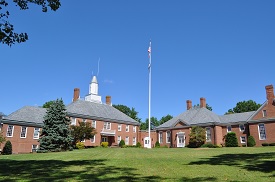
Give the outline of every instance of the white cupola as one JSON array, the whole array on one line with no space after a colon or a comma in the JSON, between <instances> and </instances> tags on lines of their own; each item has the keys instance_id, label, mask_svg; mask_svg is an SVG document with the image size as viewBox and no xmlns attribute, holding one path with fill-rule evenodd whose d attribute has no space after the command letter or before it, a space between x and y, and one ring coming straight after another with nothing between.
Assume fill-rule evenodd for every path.
<instances>
[{"instance_id":1,"label":"white cupola","mask_svg":"<svg viewBox=\"0 0 275 182\"><path fill-rule=\"evenodd\" d=\"M93 77L89 86L89 93L86 97L85 95L85 101L95 102L100 103L102 103L101 98L101 96L98 96L98 84L96 76L93 76Z\"/></svg>"}]
</instances>

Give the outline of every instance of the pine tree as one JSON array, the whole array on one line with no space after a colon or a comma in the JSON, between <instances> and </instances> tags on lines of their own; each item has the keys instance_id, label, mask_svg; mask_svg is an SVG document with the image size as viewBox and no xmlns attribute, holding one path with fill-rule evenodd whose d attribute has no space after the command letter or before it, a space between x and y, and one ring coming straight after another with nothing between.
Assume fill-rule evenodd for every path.
<instances>
[{"instance_id":1,"label":"pine tree","mask_svg":"<svg viewBox=\"0 0 275 182\"><path fill-rule=\"evenodd\" d=\"M8 140L5 145L3 149L3 155L11 155L12 153L12 145L10 141Z\"/></svg>"},{"instance_id":2,"label":"pine tree","mask_svg":"<svg viewBox=\"0 0 275 182\"><path fill-rule=\"evenodd\" d=\"M46 114L44 118L44 124L42 128L42 132L39 140L40 144L39 150L42 151L51 151L68 150L71 145L72 139L70 130L69 125L70 125L70 121L66 116L66 111L65 106L62 99L57 99L57 100L52 103L52 104L47 110Z\"/></svg>"}]
</instances>

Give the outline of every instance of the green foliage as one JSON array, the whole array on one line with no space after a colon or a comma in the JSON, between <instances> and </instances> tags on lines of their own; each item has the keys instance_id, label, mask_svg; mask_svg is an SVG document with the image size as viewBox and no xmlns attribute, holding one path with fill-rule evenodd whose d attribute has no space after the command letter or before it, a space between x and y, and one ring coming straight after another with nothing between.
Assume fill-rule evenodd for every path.
<instances>
[{"instance_id":1,"label":"green foliage","mask_svg":"<svg viewBox=\"0 0 275 182\"><path fill-rule=\"evenodd\" d=\"M160 148L160 143L157 141L156 140L155 147L156 148Z\"/></svg>"},{"instance_id":2,"label":"green foliage","mask_svg":"<svg viewBox=\"0 0 275 182\"><path fill-rule=\"evenodd\" d=\"M125 146L125 142L126 141L122 140L119 142L119 147L124 147Z\"/></svg>"},{"instance_id":3,"label":"green foliage","mask_svg":"<svg viewBox=\"0 0 275 182\"><path fill-rule=\"evenodd\" d=\"M56 101L49 101L45 103L44 103L42 107L45 108L50 108L50 106Z\"/></svg>"},{"instance_id":4,"label":"green foliage","mask_svg":"<svg viewBox=\"0 0 275 182\"><path fill-rule=\"evenodd\" d=\"M262 146L269 146L269 144L267 143L262 143Z\"/></svg>"},{"instance_id":5,"label":"green foliage","mask_svg":"<svg viewBox=\"0 0 275 182\"><path fill-rule=\"evenodd\" d=\"M229 132L225 137L225 146L228 147L238 147L238 139L237 141L236 133L232 132Z\"/></svg>"},{"instance_id":6,"label":"green foliage","mask_svg":"<svg viewBox=\"0 0 275 182\"><path fill-rule=\"evenodd\" d=\"M254 147L256 144L255 140L253 136L248 136L247 145L249 147Z\"/></svg>"},{"instance_id":7,"label":"green foliage","mask_svg":"<svg viewBox=\"0 0 275 182\"><path fill-rule=\"evenodd\" d=\"M46 114L44 118L44 123L39 141L40 145L39 150L43 150L54 151L61 149L62 150L68 150L71 145L72 141L71 132L69 127L70 123L70 121L67 117L65 106L62 99L57 99L47 110Z\"/></svg>"},{"instance_id":8,"label":"green foliage","mask_svg":"<svg viewBox=\"0 0 275 182\"><path fill-rule=\"evenodd\" d=\"M225 113L225 114L240 113L252 111L255 111L261 107L261 104L257 104L256 102L252 100L250 100L246 101L238 102L234 108L233 109L229 109L228 112Z\"/></svg>"},{"instance_id":9,"label":"green foliage","mask_svg":"<svg viewBox=\"0 0 275 182\"><path fill-rule=\"evenodd\" d=\"M269 146L275 146L275 143L269 143Z\"/></svg>"},{"instance_id":10,"label":"green foliage","mask_svg":"<svg viewBox=\"0 0 275 182\"><path fill-rule=\"evenodd\" d=\"M206 105L206 109L210 110L211 111L212 111L212 107L207 104ZM192 107L201 107L199 106L201 105L197 104Z\"/></svg>"},{"instance_id":11,"label":"green foliage","mask_svg":"<svg viewBox=\"0 0 275 182\"><path fill-rule=\"evenodd\" d=\"M205 129L199 126L194 126L194 128L193 126L189 135L190 137L189 141L189 145L187 145L191 148L197 148L201 146L205 142L206 138Z\"/></svg>"},{"instance_id":12,"label":"green foliage","mask_svg":"<svg viewBox=\"0 0 275 182\"><path fill-rule=\"evenodd\" d=\"M206 144L201 145L201 148L216 148L216 146L210 143L206 143Z\"/></svg>"},{"instance_id":13,"label":"green foliage","mask_svg":"<svg viewBox=\"0 0 275 182\"><path fill-rule=\"evenodd\" d=\"M0 41L0 42L9 46L14 45L12 44L24 42L28 40L28 36L27 33L15 33L14 31L14 27L8 20L10 13L11 12L8 11L0 13ZM51 10L56 11L61 5L60 0L35 0L37 1L31 0L15 0L12 2L14 2L16 6L20 7L20 10L25 10L29 9L29 3L34 4L41 6L42 6L42 10L43 12L47 12L49 6ZM0 12L3 8L7 9L10 2L8 4L8 1L4 0L0 0Z\"/></svg>"},{"instance_id":14,"label":"green foliage","mask_svg":"<svg viewBox=\"0 0 275 182\"><path fill-rule=\"evenodd\" d=\"M138 118L138 112L134 110L136 109L132 107L131 109L128 107L124 105L114 105L112 106L128 116L135 120L139 122L141 122L141 120L142 119Z\"/></svg>"},{"instance_id":15,"label":"green foliage","mask_svg":"<svg viewBox=\"0 0 275 182\"><path fill-rule=\"evenodd\" d=\"M137 142L136 146L137 148L141 148L141 146L142 146L140 142Z\"/></svg>"},{"instance_id":16,"label":"green foliage","mask_svg":"<svg viewBox=\"0 0 275 182\"><path fill-rule=\"evenodd\" d=\"M74 125L71 126L71 134L73 138L73 144L74 146L77 142L82 141L85 139L89 139L93 137L96 133L95 129L91 126L91 123L87 122L78 122L79 125L78 126Z\"/></svg>"},{"instance_id":17,"label":"green foliage","mask_svg":"<svg viewBox=\"0 0 275 182\"><path fill-rule=\"evenodd\" d=\"M159 121L159 125L161 125L166 122L173 118L173 116L168 114L167 115L162 117Z\"/></svg>"},{"instance_id":18,"label":"green foliage","mask_svg":"<svg viewBox=\"0 0 275 182\"><path fill-rule=\"evenodd\" d=\"M108 142L102 142L101 145L103 148L107 148L108 146Z\"/></svg>"},{"instance_id":19,"label":"green foliage","mask_svg":"<svg viewBox=\"0 0 275 182\"><path fill-rule=\"evenodd\" d=\"M79 149L85 149L85 145L84 142L77 142L76 144L76 148Z\"/></svg>"},{"instance_id":20,"label":"green foliage","mask_svg":"<svg viewBox=\"0 0 275 182\"><path fill-rule=\"evenodd\" d=\"M10 141L8 140L5 144L5 146L4 146L2 154L5 155L11 155L12 153L12 145Z\"/></svg>"},{"instance_id":21,"label":"green foliage","mask_svg":"<svg viewBox=\"0 0 275 182\"><path fill-rule=\"evenodd\" d=\"M3 132L0 132L0 147L2 143L6 141L5 136L4 138Z\"/></svg>"}]
</instances>

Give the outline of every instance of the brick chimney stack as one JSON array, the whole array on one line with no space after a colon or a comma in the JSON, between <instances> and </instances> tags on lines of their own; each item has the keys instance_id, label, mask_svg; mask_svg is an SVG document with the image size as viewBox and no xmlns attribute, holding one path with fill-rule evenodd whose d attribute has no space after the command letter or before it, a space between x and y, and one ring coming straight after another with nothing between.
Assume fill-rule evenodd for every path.
<instances>
[{"instance_id":1,"label":"brick chimney stack","mask_svg":"<svg viewBox=\"0 0 275 182\"><path fill-rule=\"evenodd\" d=\"M111 96L106 96L106 104L112 106L111 100Z\"/></svg>"},{"instance_id":2,"label":"brick chimney stack","mask_svg":"<svg viewBox=\"0 0 275 182\"><path fill-rule=\"evenodd\" d=\"M188 100L186 101L187 105L187 110L190 110L192 107L192 101L190 100Z\"/></svg>"},{"instance_id":3,"label":"brick chimney stack","mask_svg":"<svg viewBox=\"0 0 275 182\"><path fill-rule=\"evenodd\" d=\"M266 91L266 95L268 102L268 104L272 104L274 99L274 92L273 85L268 85L265 87Z\"/></svg>"},{"instance_id":4,"label":"brick chimney stack","mask_svg":"<svg viewBox=\"0 0 275 182\"><path fill-rule=\"evenodd\" d=\"M204 108L202 107L206 108L206 99L202 97L200 99L200 108Z\"/></svg>"},{"instance_id":5,"label":"brick chimney stack","mask_svg":"<svg viewBox=\"0 0 275 182\"><path fill-rule=\"evenodd\" d=\"M73 102L77 101L80 97L80 89L79 88L75 88L74 91Z\"/></svg>"}]
</instances>

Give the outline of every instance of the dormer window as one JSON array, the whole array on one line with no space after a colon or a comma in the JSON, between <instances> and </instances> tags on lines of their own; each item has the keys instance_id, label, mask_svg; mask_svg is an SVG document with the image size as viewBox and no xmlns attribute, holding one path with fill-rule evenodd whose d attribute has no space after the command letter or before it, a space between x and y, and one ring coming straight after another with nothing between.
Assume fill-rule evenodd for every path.
<instances>
[{"instance_id":1,"label":"dormer window","mask_svg":"<svg viewBox=\"0 0 275 182\"><path fill-rule=\"evenodd\" d=\"M267 117L267 111L265 110L261 111L263 112L263 117Z\"/></svg>"}]
</instances>

